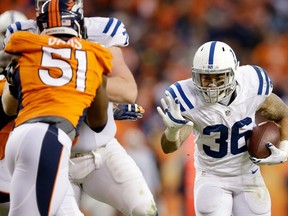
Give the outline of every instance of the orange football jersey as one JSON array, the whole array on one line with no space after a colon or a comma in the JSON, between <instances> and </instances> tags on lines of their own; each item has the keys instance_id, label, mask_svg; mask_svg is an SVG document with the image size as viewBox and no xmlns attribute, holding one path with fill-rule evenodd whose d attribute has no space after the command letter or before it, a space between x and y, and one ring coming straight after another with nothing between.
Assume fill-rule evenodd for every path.
<instances>
[{"instance_id":1,"label":"orange football jersey","mask_svg":"<svg viewBox=\"0 0 288 216\"><path fill-rule=\"evenodd\" d=\"M6 81L6 77L5 79L4 75L0 75L0 95L4 94L3 93L4 85Z\"/></svg>"},{"instance_id":2,"label":"orange football jersey","mask_svg":"<svg viewBox=\"0 0 288 216\"><path fill-rule=\"evenodd\" d=\"M73 37L66 42L56 37L39 35L28 32L19 32L13 34L5 47L5 51L9 53L22 55L18 63L18 71L15 77L16 82L20 89L19 108L19 112L15 122L16 126L30 119L43 116L56 116L64 118L70 121L75 128L77 127L80 117L83 116L85 109L89 107L96 94L96 90L102 82L102 73L107 74L111 72L112 62L112 56L109 50L98 44L81 39L77 37Z\"/></svg>"}]
</instances>

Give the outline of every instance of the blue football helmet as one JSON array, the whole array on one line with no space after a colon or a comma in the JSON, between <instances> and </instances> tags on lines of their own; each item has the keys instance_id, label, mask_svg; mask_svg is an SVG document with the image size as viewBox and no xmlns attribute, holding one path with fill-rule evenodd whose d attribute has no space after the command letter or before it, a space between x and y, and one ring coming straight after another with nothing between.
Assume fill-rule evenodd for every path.
<instances>
[{"instance_id":1,"label":"blue football helmet","mask_svg":"<svg viewBox=\"0 0 288 216\"><path fill-rule=\"evenodd\" d=\"M65 35L76 36L82 38L86 38L86 28L84 24L84 18L82 5L79 1L71 0L49 0L44 2L40 0L36 1L37 15L37 19L36 17L37 24L40 34L49 35ZM38 7L41 7L40 11Z\"/></svg>"}]
</instances>

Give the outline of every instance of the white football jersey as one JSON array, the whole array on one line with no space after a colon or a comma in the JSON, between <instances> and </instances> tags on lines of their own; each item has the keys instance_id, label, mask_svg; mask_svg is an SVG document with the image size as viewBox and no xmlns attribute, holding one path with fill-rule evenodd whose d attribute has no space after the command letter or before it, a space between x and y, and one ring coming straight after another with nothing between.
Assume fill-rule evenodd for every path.
<instances>
[{"instance_id":1,"label":"white football jersey","mask_svg":"<svg viewBox=\"0 0 288 216\"><path fill-rule=\"evenodd\" d=\"M255 113L261 106L264 101L270 94L273 88L272 84L267 74L261 67L247 65L245 66L240 66L235 76L237 84L236 91L237 95L233 102L227 106L217 103L205 103L196 95L194 87L192 83L192 79L182 80L173 84L167 89L174 98L179 98L182 115L194 122L194 128L193 133L195 136L195 165L198 170L218 175L239 175L255 168L255 166L250 160L246 145L246 141L250 132L255 124Z\"/></svg>"},{"instance_id":2,"label":"white football jersey","mask_svg":"<svg viewBox=\"0 0 288 216\"><path fill-rule=\"evenodd\" d=\"M124 47L129 44L129 36L123 23L119 20L115 18L93 17L85 17L84 19L85 25L87 29L87 40L97 43L99 43L108 48L113 46ZM113 111L113 106L111 102L108 107L108 121L104 129L100 133L96 133L91 130L87 125L83 124L79 130L79 134L86 134L83 136L79 136L79 139L76 145L73 147L72 152L87 152L95 149L100 146L105 145L115 137L117 128L114 120ZM5 45L9 39L12 34L17 31L29 31L34 33L38 33L36 22L35 20L26 20L13 23L8 27L5 35L4 44Z\"/></svg>"},{"instance_id":3,"label":"white football jersey","mask_svg":"<svg viewBox=\"0 0 288 216\"><path fill-rule=\"evenodd\" d=\"M119 46L124 47L129 45L129 36L123 23L119 20L115 18L93 17L84 17L85 26L87 27L87 36L88 36L87 40L97 43L99 43L106 47ZM35 20L25 20L23 21L19 21L12 24L8 27L5 35L4 44L5 46L9 39L12 34L17 31L27 31L35 33L38 33L36 22Z\"/></svg>"}]
</instances>

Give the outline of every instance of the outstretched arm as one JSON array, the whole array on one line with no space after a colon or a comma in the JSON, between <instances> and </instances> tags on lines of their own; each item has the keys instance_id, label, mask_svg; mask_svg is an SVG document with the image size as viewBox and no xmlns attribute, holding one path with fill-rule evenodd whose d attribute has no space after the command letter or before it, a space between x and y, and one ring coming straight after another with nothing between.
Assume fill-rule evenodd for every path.
<instances>
[{"instance_id":1,"label":"outstretched arm","mask_svg":"<svg viewBox=\"0 0 288 216\"><path fill-rule=\"evenodd\" d=\"M193 122L185 119L182 115L180 109L180 104L177 98L174 100L172 96L168 93L166 93L166 98L162 98L161 100L162 108L157 106L157 110L162 119L164 124L166 128L161 138L161 145L164 153L170 153L176 151L187 138L191 133L193 128L194 124Z\"/></svg>"},{"instance_id":2,"label":"outstretched arm","mask_svg":"<svg viewBox=\"0 0 288 216\"><path fill-rule=\"evenodd\" d=\"M112 62L112 71L113 72L108 75L107 84L107 92L109 100L118 103L128 103L132 104L135 103L138 94L137 85L134 78L132 73L125 62L121 48L117 47L111 47L109 49L112 54L113 57Z\"/></svg>"}]
</instances>

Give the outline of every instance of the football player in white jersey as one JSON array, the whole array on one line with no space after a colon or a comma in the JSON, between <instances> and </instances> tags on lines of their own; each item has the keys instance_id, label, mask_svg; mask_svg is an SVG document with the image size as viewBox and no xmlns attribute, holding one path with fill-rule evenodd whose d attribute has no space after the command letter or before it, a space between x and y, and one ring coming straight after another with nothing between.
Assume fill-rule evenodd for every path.
<instances>
[{"instance_id":1,"label":"football player in white jersey","mask_svg":"<svg viewBox=\"0 0 288 216\"><path fill-rule=\"evenodd\" d=\"M269 164L269 165L282 163L287 160L288 150L288 109L284 102L272 92L272 84L266 72L261 67L249 65L240 66L231 47L221 41L212 41L201 45L194 56L192 70L192 79L183 80L176 82L166 89L166 97L161 99L161 105L157 109L166 127L161 139L162 150L167 154L176 151L192 131L195 136L195 165L196 169L195 190L194 189L196 215L215 216L231 216L255 215L267 216L271 215L271 203L270 196L260 172L258 165ZM265 117L278 123L281 131L281 140L279 149L271 143L266 143L271 151L271 155L264 159L250 158L246 146L247 137L255 124L255 114L257 110Z\"/></svg>"},{"instance_id":2,"label":"football player in white jersey","mask_svg":"<svg viewBox=\"0 0 288 216\"><path fill-rule=\"evenodd\" d=\"M74 146L72 150L70 168L70 179L74 188L76 199L80 202L82 192L86 193L93 198L110 205L121 212L125 215L153 216L158 214L155 202L152 194L140 170L134 161L127 153L115 137L116 131L116 126L113 115L113 104L110 103L108 109L108 121L105 127L99 132L91 130L86 123L82 125L79 132L80 134L78 142ZM134 104L137 96L137 85L131 72L125 62L122 53L121 47L126 47L129 43L129 37L123 23L119 20L115 18L91 17L84 19L87 30L87 40L102 44L110 50L113 56L113 62L112 73L108 75L107 84L107 91L111 101L122 103L131 103L128 105L121 105L117 107L116 111L121 107L121 112L117 112L116 119L124 119L135 120L142 116L143 110L140 105ZM12 34L17 31L29 31L38 33L36 22L33 19L21 22L17 22L11 25L7 29L4 44L7 42ZM41 13L40 8L43 1L37 0L36 5L37 14ZM78 1L79 5L83 2Z\"/></svg>"}]
</instances>

